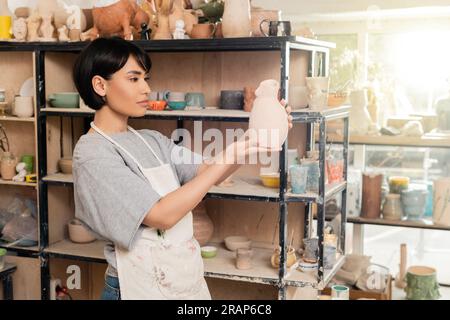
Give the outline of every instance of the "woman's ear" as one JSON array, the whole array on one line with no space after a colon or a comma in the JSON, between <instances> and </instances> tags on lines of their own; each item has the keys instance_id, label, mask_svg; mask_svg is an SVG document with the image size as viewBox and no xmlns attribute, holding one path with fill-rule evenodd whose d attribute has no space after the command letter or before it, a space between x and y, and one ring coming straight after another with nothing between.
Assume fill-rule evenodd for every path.
<instances>
[{"instance_id":1,"label":"woman's ear","mask_svg":"<svg viewBox=\"0 0 450 320\"><path fill-rule=\"evenodd\" d=\"M92 85L94 90L99 96L104 97L106 96L107 84L105 79L100 76L97 75L92 78Z\"/></svg>"}]
</instances>

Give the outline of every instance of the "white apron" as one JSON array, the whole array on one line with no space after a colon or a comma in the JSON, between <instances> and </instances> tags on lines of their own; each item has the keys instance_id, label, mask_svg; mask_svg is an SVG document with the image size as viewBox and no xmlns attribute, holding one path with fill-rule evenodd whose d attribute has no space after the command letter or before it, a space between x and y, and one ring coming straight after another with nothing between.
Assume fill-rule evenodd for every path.
<instances>
[{"instance_id":1,"label":"white apron","mask_svg":"<svg viewBox=\"0 0 450 320\"><path fill-rule=\"evenodd\" d=\"M115 246L115 250L120 287L121 299L127 300L131 299L135 300L190 299L197 299L210 300L211 298L204 276L204 267L200 252L200 247L193 235L192 213L188 212L176 225L159 235L155 228L144 227L141 237L135 241L133 249L129 251ZM130 127L127 128L140 138L160 163L160 166L149 168L143 168L137 160L125 149L110 137L95 126L92 121L91 127L97 132L127 154L137 165L155 191L162 197L180 187L179 182L174 173L170 164L164 164L145 140L137 131Z\"/></svg>"}]
</instances>

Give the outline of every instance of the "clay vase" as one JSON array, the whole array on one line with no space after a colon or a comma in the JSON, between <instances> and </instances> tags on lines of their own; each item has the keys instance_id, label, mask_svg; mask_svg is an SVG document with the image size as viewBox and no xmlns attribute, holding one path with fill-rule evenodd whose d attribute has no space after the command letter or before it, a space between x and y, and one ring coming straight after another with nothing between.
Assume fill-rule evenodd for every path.
<instances>
[{"instance_id":1,"label":"clay vase","mask_svg":"<svg viewBox=\"0 0 450 320\"><path fill-rule=\"evenodd\" d=\"M214 230L214 226L212 221L207 214L205 203L201 202L197 207L192 210L193 220L194 238L198 241L201 246L205 245L211 239Z\"/></svg>"},{"instance_id":2,"label":"clay vase","mask_svg":"<svg viewBox=\"0 0 450 320\"><path fill-rule=\"evenodd\" d=\"M383 174L363 174L362 199L362 207L361 216L365 218L375 219L380 217L381 209L381 190L383 178Z\"/></svg>"},{"instance_id":3,"label":"clay vase","mask_svg":"<svg viewBox=\"0 0 450 320\"><path fill-rule=\"evenodd\" d=\"M249 129L254 130L258 137L258 141L261 146L279 150L287 138L288 132L288 117L285 109L278 100L279 83L276 80L270 79L261 82L255 93L256 97L253 104L253 108L250 114L249 125Z\"/></svg>"},{"instance_id":4,"label":"clay vase","mask_svg":"<svg viewBox=\"0 0 450 320\"><path fill-rule=\"evenodd\" d=\"M9 152L4 152L6 153L3 153L0 159L0 174L2 179L5 180L12 180L12 179L16 174L16 167L18 160L18 159Z\"/></svg>"},{"instance_id":5,"label":"clay vase","mask_svg":"<svg viewBox=\"0 0 450 320\"><path fill-rule=\"evenodd\" d=\"M225 4L224 11L222 19L222 28L223 34L225 38L242 37L250 37L252 34L251 20L250 9L250 5L249 0L225 0Z\"/></svg>"},{"instance_id":6,"label":"clay vase","mask_svg":"<svg viewBox=\"0 0 450 320\"><path fill-rule=\"evenodd\" d=\"M212 38L212 37L215 32L215 27L214 25L209 23L210 24L197 24L193 25L190 36L193 39L207 39Z\"/></svg>"}]
</instances>

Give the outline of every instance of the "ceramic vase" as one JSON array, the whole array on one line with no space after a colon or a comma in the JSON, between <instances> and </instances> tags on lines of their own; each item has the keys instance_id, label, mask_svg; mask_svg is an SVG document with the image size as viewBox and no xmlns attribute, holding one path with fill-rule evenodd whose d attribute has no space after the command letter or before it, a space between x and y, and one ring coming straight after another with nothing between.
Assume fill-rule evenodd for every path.
<instances>
[{"instance_id":1,"label":"ceramic vase","mask_svg":"<svg viewBox=\"0 0 450 320\"><path fill-rule=\"evenodd\" d=\"M380 217L381 199L381 188L382 184L383 176L382 174L363 174L362 200L362 212L361 216L365 218L375 219Z\"/></svg>"},{"instance_id":2,"label":"ceramic vase","mask_svg":"<svg viewBox=\"0 0 450 320\"><path fill-rule=\"evenodd\" d=\"M255 93L256 97L253 104L253 108L250 114L249 125L249 129L254 130L254 133L257 134L260 146L267 147L274 149L280 149L287 138L288 132L288 125L287 114L285 109L278 100L279 83L276 80L270 79L261 82Z\"/></svg>"},{"instance_id":3,"label":"ceramic vase","mask_svg":"<svg viewBox=\"0 0 450 320\"><path fill-rule=\"evenodd\" d=\"M407 299L412 300L435 300L440 298L439 287L437 280L437 276L436 271L434 268L422 266L413 266L408 268L406 276L407 287L404 289L407 295Z\"/></svg>"},{"instance_id":4,"label":"ceramic vase","mask_svg":"<svg viewBox=\"0 0 450 320\"><path fill-rule=\"evenodd\" d=\"M213 222L207 214L205 203L201 202L193 211L192 209L193 217L193 222L194 236L201 246L205 245L211 238L213 234L214 228Z\"/></svg>"},{"instance_id":5,"label":"ceramic vase","mask_svg":"<svg viewBox=\"0 0 450 320\"><path fill-rule=\"evenodd\" d=\"M4 152L0 159L0 170L1 178L4 180L12 180L12 179L16 174L17 157L13 156L10 152Z\"/></svg>"},{"instance_id":6,"label":"ceramic vase","mask_svg":"<svg viewBox=\"0 0 450 320\"><path fill-rule=\"evenodd\" d=\"M250 5L249 0L226 0L222 20L222 33L225 38L242 37L250 37L252 28L251 24Z\"/></svg>"}]
</instances>

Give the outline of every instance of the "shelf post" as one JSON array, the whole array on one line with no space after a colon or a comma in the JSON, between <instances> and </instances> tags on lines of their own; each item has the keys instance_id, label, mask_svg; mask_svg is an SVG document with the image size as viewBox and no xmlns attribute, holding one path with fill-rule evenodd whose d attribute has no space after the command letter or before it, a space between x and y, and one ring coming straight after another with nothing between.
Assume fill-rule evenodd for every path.
<instances>
[{"instance_id":1,"label":"shelf post","mask_svg":"<svg viewBox=\"0 0 450 320\"><path fill-rule=\"evenodd\" d=\"M323 259L324 253L324 247L323 243L324 239L325 217L325 205L326 201L325 192L325 175L326 143L326 122L324 118L321 118L319 125L319 170L320 174L319 183L319 192L317 204L317 230L319 242L319 257L318 274L319 278L318 281L320 284L323 280L324 269L324 263Z\"/></svg>"}]
</instances>

